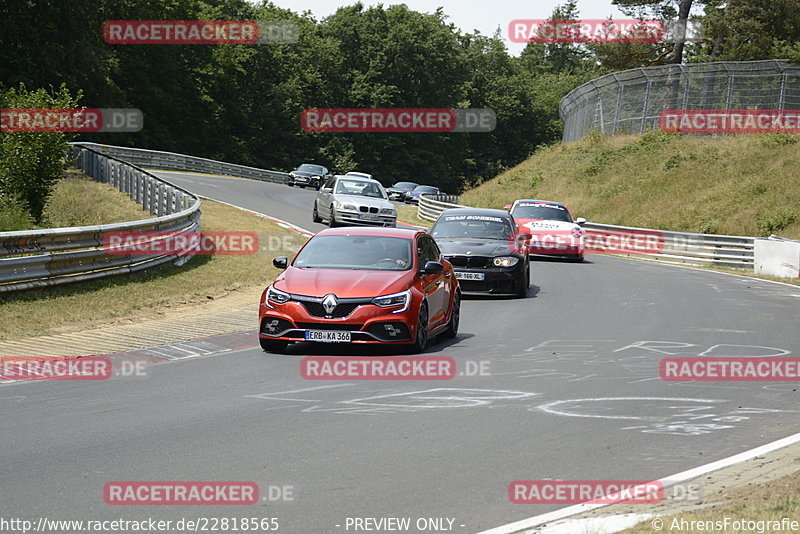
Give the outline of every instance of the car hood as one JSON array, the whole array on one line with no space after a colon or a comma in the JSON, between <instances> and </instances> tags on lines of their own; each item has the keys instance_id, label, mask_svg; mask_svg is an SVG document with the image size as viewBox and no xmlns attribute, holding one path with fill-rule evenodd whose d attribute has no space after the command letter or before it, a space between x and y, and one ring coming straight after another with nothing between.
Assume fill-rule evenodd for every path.
<instances>
[{"instance_id":1,"label":"car hood","mask_svg":"<svg viewBox=\"0 0 800 534\"><path fill-rule=\"evenodd\" d=\"M524 232L528 231L533 232L540 232L544 230L560 230L569 231L582 228L578 224L570 222L562 221L546 220L523 218L514 218L520 229L520 231Z\"/></svg>"},{"instance_id":2,"label":"car hood","mask_svg":"<svg viewBox=\"0 0 800 534\"><path fill-rule=\"evenodd\" d=\"M353 195L335 194L334 199L339 202L348 203L363 206L368 206L382 208L392 208L394 205L386 199L375 198L358 195Z\"/></svg>"},{"instance_id":3,"label":"car hood","mask_svg":"<svg viewBox=\"0 0 800 534\"><path fill-rule=\"evenodd\" d=\"M320 175L322 174L305 171L296 171L296 170L291 172L291 174L298 176L311 177L315 177L322 176Z\"/></svg>"},{"instance_id":4,"label":"car hood","mask_svg":"<svg viewBox=\"0 0 800 534\"><path fill-rule=\"evenodd\" d=\"M483 256L493 257L512 254L511 241L467 238L453 239L438 239L437 237L436 242L445 256L456 255Z\"/></svg>"},{"instance_id":5,"label":"car hood","mask_svg":"<svg viewBox=\"0 0 800 534\"><path fill-rule=\"evenodd\" d=\"M275 282L275 288L292 294L319 297L332 293L341 298L360 298L382 296L406 290L410 286L414 276L413 270L401 271L368 271L335 269L300 268L290 266Z\"/></svg>"}]
</instances>

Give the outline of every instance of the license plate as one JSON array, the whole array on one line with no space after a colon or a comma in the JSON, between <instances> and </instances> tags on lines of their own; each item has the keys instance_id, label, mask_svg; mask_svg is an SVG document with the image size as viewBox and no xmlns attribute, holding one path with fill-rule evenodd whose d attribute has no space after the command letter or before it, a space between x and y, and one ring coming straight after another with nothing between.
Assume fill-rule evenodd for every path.
<instances>
[{"instance_id":1,"label":"license plate","mask_svg":"<svg viewBox=\"0 0 800 534\"><path fill-rule=\"evenodd\" d=\"M377 221L378 219L378 215L376 214L360 214L358 219L372 221Z\"/></svg>"},{"instance_id":2,"label":"license plate","mask_svg":"<svg viewBox=\"0 0 800 534\"><path fill-rule=\"evenodd\" d=\"M456 271L455 273L456 279L463 280L468 280L481 281L485 279L485 273L480 273L460 272Z\"/></svg>"},{"instance_id":3,"label":"license plate","mask_svg":"<svg viewBox=\"0 0 800 534\"><path fill-rule=\"evenodd\" d=\"M351 335L350 331L332 331L310 330L305 331L305 339L309 341L329 343L345 343L351 341Z\"/></svg>"}]
</instances>

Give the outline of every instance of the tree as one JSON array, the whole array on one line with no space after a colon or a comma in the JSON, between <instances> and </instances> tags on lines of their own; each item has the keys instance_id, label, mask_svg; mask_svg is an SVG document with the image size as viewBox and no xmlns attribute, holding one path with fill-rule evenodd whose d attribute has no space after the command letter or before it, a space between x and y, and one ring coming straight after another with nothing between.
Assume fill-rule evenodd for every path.
<instances>
[{"instance_id":1,"label":"tree","mask_svg":"<svg viewBox=\"0 0 800 534\"><path fill-rule=\"evenodd\" d=\"M0 131L0 203L20 204L27 209L36 224L41 222L44 208L55 184L59 180L70 163L67 159L68 142L73 138L71 134L43 132L20 132L16 133ZM76 108L81 95L80 91L74 98L64 84L57 92L49 93L42 89L30 92L21 84L19 87L0 94L0 108L62 108L69 109Z\"/></svg>"}]
</instances>

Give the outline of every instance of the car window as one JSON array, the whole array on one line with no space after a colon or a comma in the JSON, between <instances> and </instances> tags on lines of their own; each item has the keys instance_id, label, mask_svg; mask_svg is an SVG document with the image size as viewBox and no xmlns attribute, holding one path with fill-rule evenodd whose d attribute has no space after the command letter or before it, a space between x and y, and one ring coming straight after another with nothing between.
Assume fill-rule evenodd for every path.
<instances>
[{"instance_id":1,"label":"car window","mask_svg":"<svg viewBox=\"0 0 800 534\"><path fill-rule=\"evenodd\" d=\"M331 177L324 183L323 187L325 188L332 189L336 180L335 177Z\"/></svg>"},{"instance_id":2,"label":"car window","mask_svg":"<svg viewBox=\"0 0 800 534\"><path fill-rule=\"evenodd\" d=\"M515 226L508 219L497 216L475 215L441 215L431 230L431 234L436 238L453 239L463 239L467 238L478 239L507 240L513 235Z\"/></svg>"},{"instance_id":3,"label":"car window","mask_svg":"<svg viewBox=\"0 0 800 534\"><path fill-rule=\"evenodd\" d=\"M412 265L411 248L411 240L404 238L356 235L319 235L312 238L298 254L293 263L295 267L311 269L337 269L360 270L398 271L410 269Z\"/></svg>"},{"instance_id":4,"label":"car window","mask_svg":"<svg viewBox=\"0 0 800 534\"><path fill-rule=\"evenodd\" d=\"M303 164L296 170L312 173L324 174L323 169L321 166L309 164Z\"/></svg>"},{"instance_id":5,"label":"car window","mask_svg":"<svg viewBox=\"0 0 800 534\"><path fill-rule=\"evenodd\" d=\"M429 261L439 261L440 256L438 247L432 241L428 236L423 235L418 238L417 246L418 250L419 262L420 267L423 267Z\"/></svg>"},{"instance_id":6,"label":"car window","mask_svg":"<svg viewBox=\"0 0 800 534\"><path fill-rule=\"evenodd\" d=\"M369 182L361 180L354 180L340 179L336 187L335 193L340 194L362 196L376 198L386 198L381 186L375 182Z\"/></svg>"},{"instance_id":7,"label":"car window","mask_svg":"<svg viewBox=\"0 0 800 534\"><path fill-rule=\"evenodd\" d=\"M573 222L568 210L562 206L543 203L530 203L520 202L511 210L511 215L516 218L521 218L547 220L567 222Z\"/></svg>"}]
</instances>

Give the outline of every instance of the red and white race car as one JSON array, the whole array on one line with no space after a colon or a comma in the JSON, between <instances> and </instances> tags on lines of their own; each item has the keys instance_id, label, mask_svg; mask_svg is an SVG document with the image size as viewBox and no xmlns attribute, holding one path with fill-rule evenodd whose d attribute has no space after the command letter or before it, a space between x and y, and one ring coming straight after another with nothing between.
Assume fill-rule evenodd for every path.
<instances>
[{"instance_id":1,"label":"red and white race car","mask_svg":"<svg viewBox=\"0 0 800 534\"><path fill-rule=\"evenodd\" d=\"M572 261L580 262L584 259L585 249L584 231L582 227L586 220L582 218L574 219L567 206L556 202L539 200L519 199L512 204L504 207L510 208L510 212L521 231L532 234L531 240L525 245L529 254L538 254L552 256L565 257Z\"/></svg>"}]
</instances>

